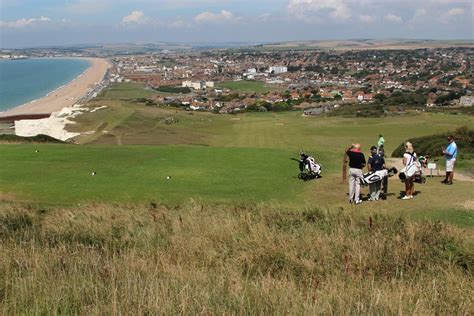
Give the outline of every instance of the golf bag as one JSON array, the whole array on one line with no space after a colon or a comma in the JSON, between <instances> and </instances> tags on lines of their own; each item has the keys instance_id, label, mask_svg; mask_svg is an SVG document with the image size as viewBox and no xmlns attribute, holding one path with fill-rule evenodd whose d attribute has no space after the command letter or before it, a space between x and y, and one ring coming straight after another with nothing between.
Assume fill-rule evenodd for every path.
<instances>
[{"instance_id":1,"label":"golf bag","mask_svg":"<svg viewBox=\"0 0 474 316\"><path fill-rule=\"evenodd\" d=\"M414 182L422 184L426 183L426 179L423 175L422 170L422 166L427 163L425 162L427 161L425 157L421 156L420 159L416 159L416 155L412 155L413 159L414 160L402 169L400 171L399 176L400 180L404 181L412 177L414 178Z\"/></svg>"},{"instance_id":2,"label":"golf bag","mask_svg":"<svg viewBox=\"0 0 474 316\"><path fill-rule=\"evenodd\" d=\"M322 177L321 176L322 168L320 164L318 164L312 156L307 155L302 151L300 154L300 159L298 160L300 173L298 174L298 178L307 181L313 179Z\"/></svg>"},{"instance_id":3,"label":"golf bag","mask_svg":"<svg viewBox=\"0 0 474 316\"><path fill-rule=\"evenodd\" d=\"M369 172L363 175L363 178L360 178L360 181L361 185L367 185L381 181L386 177L390 177L394 175L398 172L396 168L392 167L394 168L386 169L385 169L373 172Z\"/></svg>"}]
</instances>

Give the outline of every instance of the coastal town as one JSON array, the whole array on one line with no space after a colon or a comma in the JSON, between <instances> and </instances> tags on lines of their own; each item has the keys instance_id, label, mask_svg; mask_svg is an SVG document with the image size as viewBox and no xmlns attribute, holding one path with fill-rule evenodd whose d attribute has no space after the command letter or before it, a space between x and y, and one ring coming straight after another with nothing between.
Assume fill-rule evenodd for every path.
<instances>
[{"instance_id":1,"label":"coastal town","mask_svg":"<svg viewBox=\"0 0 474 316\"><path fill-rule=\"evenodd\" d=\"M474 100L471 92L474 87L472 72L474 65L474 49L469 47L405 50L350 50L346 51L326 50L264 50L256 47L252 49L230 49L200 50L192 49L162 50L147 54L122 54L114 55L105 51L94 51L94 56L106 58L112 63L106 76L107 84L119 84L125 82L138 82L158 92L149 103L164 106L178 106L185 109L211 111L215 113L233 113L243 111L277 111L293 109L312 110L305 113L321 113L347 104L376 103L433 107L440 106L473 106ZM38 49L30 53L30 57L83 57L88 51L69 51L53 49ZM2 58L29 58L21 53L1 52ZM98 90L89 92L87 99L96 96Z\"/></svg>"},{"instance_id":2,"label":"coastal town","mask_svg":"<svg viewBox=\"0 0 474 316\"><path fill-rule=\"evenodd\" d=\"M2 132L17 130L17 134L27 136L41 133L68 138L70 134L64 132L65 123L60 110L66 107L83 109L83 105L100 95L106 88L132 83L138 84L152 92L149 97L135 100L148 106L163 107L172 107L188 111L206 111L218 114L233 114L245 112L274 112L299 110L306 116L320 115L340 109L342 113L360 116L375 117L405 113L409 110L459 108L471 108L474 103L474 77L474 48L462 47L398 50L269 50L258 47L250 49L192 49L160 50L148 53L119 53L113 54L109 51L71 51L45 48L28 51L1 51L1 59L54 58L85 58L94 62L86 75L33 103L29 103L12 109L0 114ZM38 118L49 122L38 127ZM49 125L54 125L54 132L50 132Z\"/></svg>"},{"instance_id":3,"label":"coastal town","mask_svg":"<svg viewBox=\"0 0 474 316\"><path fill-rule=\"evenodd\" d=\"M334 106L349 104L380 102L397 102L401 100L419 106L472 106L474 99L469 92L474 86L472 75L474 49L469 48L454 48L450 49L425 49L405 51L309 51L239 51L169 52L147 55L113 57L110 81L114 83L133 81L142 83L151 88L164 93L157 96L153 101L161 105L174 105L196 110L206 110L222 113L241 111L246 109L258 111L273 110L283 110L292 108L305 109L329 105Z\"/></svg>"}]
</instances>

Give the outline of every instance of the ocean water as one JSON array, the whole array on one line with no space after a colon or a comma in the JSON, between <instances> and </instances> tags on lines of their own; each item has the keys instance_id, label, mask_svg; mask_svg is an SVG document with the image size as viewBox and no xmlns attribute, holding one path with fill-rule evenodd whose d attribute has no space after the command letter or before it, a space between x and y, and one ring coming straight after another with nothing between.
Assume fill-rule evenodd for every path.
<instances>
[{"instance_id":1,"label":"ocean water","mask_svg":"<svg viewBox=\"0 0 474 316\"><path fill-rule=\"evenodd\" d=\"M12 60L0 60L0 112L42 97L61 86L69 82L85 71L90 65L89 61L82 59L58 59L50 58L48 59L34 59Z\"/></svg>"}]
</instances>

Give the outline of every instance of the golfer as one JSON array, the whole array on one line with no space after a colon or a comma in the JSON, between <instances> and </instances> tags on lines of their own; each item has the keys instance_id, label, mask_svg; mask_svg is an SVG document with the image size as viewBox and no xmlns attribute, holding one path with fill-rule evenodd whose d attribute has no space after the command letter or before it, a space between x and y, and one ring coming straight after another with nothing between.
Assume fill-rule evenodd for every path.
<instances>
[{"instance_id":1,"label":"golfer","mask_svg":"<svg viewBox=\"0 0 474 316\"><path fill-rule=\"evenodd\" d=\"M417 157L416 152L415 154L413 146L410 142L406 142L405 147L405 153L403 156L403 164L407 169L411 165L416 161ZM405 179L405 196L400 199L405 200L413 199L414 189L414 175Z\"/></svg>"},{"instance_id":2,"label":"golfer","mask_svg":"<svg viewBox=\"0 0 474 316\"><path fill-rule=\"evenodd\" d=\"M379 171L385 169L385 161L383 156L377 153L377 146L371 146L371 155L368 160L367 164L369 172L374 172ZM382 182L383 180L377 182L369 184L369 188L370 196L369 201L375 201L379 200L381 191Z\"/></svg>"},{"instance_id":3,"label":"golfer","mask_svg":"<svg viewBox=\"0 0 474 316\"><path fill-rule=\"evenodd\" d=\"M349 159L349 202L352 203L359 204L363 202L360 199L360 180L363 176L362 170L366 164L365 156L361 151L361 144L354 144L346 150L346 154Z\"/></svg>"},{"instance_id":4,"label":"golfer","mask_svg":"<svg viewBox=\"0 0 474 316\"><path fill-rule=\"evenodd\" d=\"M448 185L453 185L454 170L455 160L456 162L458 152L457 150L457 146L454 140L454 136L448 136L447 141L448 139L448 144L446 148L442 150L444 155L445 155L446 163L446 175L445 179L441 182Z\"/></svg>"},{"instance_id":5,"label":"golfer","mask_svg":"<svg viewBox=\"0 0 474 316\"><path fill-rule=\"evenodd\" d=\"M382 149L383 149L385 143L385 139L384 139L382 134L379 134L379 139L377 145L377 153Z\"/></svg>"}]
</instances>

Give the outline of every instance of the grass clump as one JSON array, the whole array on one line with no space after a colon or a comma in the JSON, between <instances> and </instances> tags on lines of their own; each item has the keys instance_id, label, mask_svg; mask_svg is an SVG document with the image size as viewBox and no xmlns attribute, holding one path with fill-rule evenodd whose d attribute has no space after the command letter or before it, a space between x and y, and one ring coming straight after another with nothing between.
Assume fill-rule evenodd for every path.
<instances>
[{"instance_id":1,"label":"grass clump","mask_svg":"<svg viewBox=\"0 0 474 316\"><path fill-rule=\"evenodd\" d=\"M395 218L381 215L362 216L342 210L324 210L313 208L289 211L262 204L229 206L191 202L184 205L173 207L153 203L149 205L111 205L97 204L65 209L56 208L43 210L11 204L3 204L0 213L1 265L0 299L2 312L6 314L57 313L90 314L132 313L137 314L192 314L203 313L234 314L371 313L468 314L473 312L473 271L474 261L465 230L436 222L411 222L402 217Z\"/></svg>"}]
</instances>

